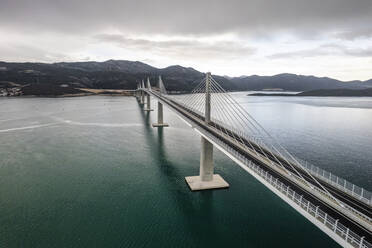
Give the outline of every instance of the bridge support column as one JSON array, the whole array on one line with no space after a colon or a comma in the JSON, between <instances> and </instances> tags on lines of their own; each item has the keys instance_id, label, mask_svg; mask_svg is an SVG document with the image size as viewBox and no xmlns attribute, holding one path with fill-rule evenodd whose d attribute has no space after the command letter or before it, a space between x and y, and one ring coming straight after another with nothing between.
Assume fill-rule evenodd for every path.
<instances>
[{"instance_id":1,"label":"bridge support column","mask_svg":"<svg viewBox=\"0 0 372 248\"><path fill-rule=\"evenodd\" d=\"M200 175L201 181L212 181L213 179L214 166L213 161L213 144L211 143L203 137L201 137L201 145L200 164Z\"/></svg>"},{"instance_id":2,"label":"bridge support column","mask_svg":"<svg viewBox=\"0 0 372 248\"><path fill-rule=\"evenodd\" d=\"M140 104L144 104L144 92L142 91L140 91L140 97L139 95L140 103Z\"/></svg>"},{"instance_id":3,"label":"bridge support column","mask_svg":"<svg viewBox=\"0 0 372 248\"><path fill-rule=\"evenodd\" d=\"M153 111L153 109L151 109L151 107L150 94L147 94L146 107L144 110L145 111Z\"/></svg>"},{"instance_id":4,"label":"bridge support column","mask_svg":"<svg viewBox=\"0 0 372 248\"><path fill-rule=\"evenodd\" d=\"M229 184L219 175L214 173L213 152L213 144L202 136L201 139L201 144L200 167L200 175L198 176L184 177L189 186L192 191L209 189L228 188ZM211 81L211 74L209 71L206 76L206 89L205 112L205 124L209 125L211 118L211 105L210 103L211 99L210 95Z\"/></svg>"},{"instance_id":5,"label":"bridge support column","mask_svg":"<svg viewBox=\"0 0 372 248\"><path fill-rule=\"evenodd\" d=\"M155 127L166 127L170 126L168 124L163 122L163 105L159 100L158 102L158 121L157 123L153 123L152 126Z\"/></svg>"},{"instance_id":6,"label":"bridge support column","mask_svg":"<svg viewBox=\"0 0 372 248\"><path fill-rule=\"evenodd\" d=\"M145 93L142 89L140 92L140 97L139 95L140 99L140 104L144 104L145 102ZM143 79L140 84L140 88L144 89L145 88Z\"/></svg>"},{"instance_id":7,"label":"bridge support column","mask_svg":"<svg viewBox=\"0 0 372 248\"><path fill-rule=\"evenodd\" d=\"M201 143L200 166L200 176L195 176L185 177L186 182L192 191L211 189L228 188L229 184L218 174L214 174L213 151L213 144L203 137L201 137Z\"/></svg>"}]
</instances>

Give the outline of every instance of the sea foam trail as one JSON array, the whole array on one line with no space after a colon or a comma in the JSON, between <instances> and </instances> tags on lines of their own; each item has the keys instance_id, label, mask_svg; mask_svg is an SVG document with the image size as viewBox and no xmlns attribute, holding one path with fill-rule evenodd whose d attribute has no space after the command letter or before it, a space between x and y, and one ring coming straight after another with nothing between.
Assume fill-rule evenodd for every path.
<instances>
[{"instance_id":1,"label":"sea foam trail","mask_svg":"<svg viewBox=\"0 0 372 248\"><path fill-rule=\"evenodd\" d=\"M49 123L47 124L35 125L20 127L16 128L4 129L0 130L0 133L12 132L15 131L31 129L39 128L55 125L59 124L57 123Z\"/></svg>"},{"instance_id":2,"label":"sea foam trail","mask_svg":"<svg viewBox=\"0 0 372 248\"><path fill-rule=\"evenodd\" d=\"M53 118L56 120L69 125L88 126L107 127L128 127L143 126L139 123L132 123L134 124L126 123L102 123L88 122L88 123L62 119L60 118Z\"/></svg>"}]
</instances>

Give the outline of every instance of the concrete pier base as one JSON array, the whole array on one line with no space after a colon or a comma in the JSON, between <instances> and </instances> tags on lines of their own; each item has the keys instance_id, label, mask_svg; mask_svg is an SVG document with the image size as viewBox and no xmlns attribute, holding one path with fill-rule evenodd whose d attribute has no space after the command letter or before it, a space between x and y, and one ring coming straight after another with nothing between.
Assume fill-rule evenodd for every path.
<instances>
[{"instance_id":1,"label":"concrete pier base","mask_svg":"<svg viewBox=\"0 0 372 248\"><path fill-rule=\"evenodd\" d=\"M188 185L192 191L197 191L202 190L213 189L228 188L229 186L229 184L218 174L213 174L213 179L210 181L202 181L200 176L193 176L185 177L185 179Z\"/></svg>"},{"instance_id":2,"label":"concrete pier base","mask_svg":"<svg viewBox=\"0 0 372 248\"><path fill-rule=\"evenodd\" d=\"M213 144L203 137L201 137L201 142L200 165L200 172L199 176L184 177L187 183L192 191L223 188L228 188L229 184L218 174L214 174L213 151Z\"/></svg>"},{"instance_id":3,"label":"concrete pier base","mask_svg":"<svg viewBox=\"0 0 372 248\"><path fill-rule=\"evenodd\" d=\"M152 127L168 127L170 126L166 123L158 124L160 123L154 123L153 122Z\"/></svg>"}]
</instances>

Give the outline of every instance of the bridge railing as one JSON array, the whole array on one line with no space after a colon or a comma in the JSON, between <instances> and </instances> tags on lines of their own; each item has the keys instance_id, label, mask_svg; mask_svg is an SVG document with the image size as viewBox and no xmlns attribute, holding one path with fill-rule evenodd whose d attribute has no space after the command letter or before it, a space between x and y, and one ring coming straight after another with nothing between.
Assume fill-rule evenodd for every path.
<instances>
[{"instance_id":1,"label":"bridge railing","mask_svg":"<svg viewBox=\"0 0 372 248\"><path fill-rule=\"evenodd\" d=\"M305 211L318 221L318 225L322 225L328 228L332 232L336 234L348 243L354 247L365 248L372 248L372 244L367 241L362 237L352 231L341 223L336 219L329 215L311 202L307 200L301 195L297 193L278 179L272 176L269 172L264 170L259 166L255 164L250 160L243 156L235 150L221 140L214 137L215 141L237 159L246 166L252 170L268 183L274 187L282 194L288 199L290 200L303 210Z\"/></svg>"},{"instance_id":2,"label":"bridge railing","mask_svg":"<svg viewBox=\"0 0 372 248\"><path fill-rule=\"evenodd\" d=\"M317 178L337 188L359 200L371 206L372 206L372 192L369 191L350 182L345 179L335 175L310 163L292 155L293 158L289 157L285 158L294 164L295 164L305 169ZM262 137L257 138L253 136L253 141L260 145L260 146L268 148L266 144L262 139ZM281 147L275 147L283 154L285 154L285 151L281 151Z\"/></svg>"},{"instance_id":3,"label":"bridge railing","mask_svg":"<svg viewBox=\"0 0 372 248\"><path fill-rule=\"evenodd\" d=\"M364 238L353 232L348 228L340 223L338 223L338 220L332 217L322 210L317 206L313 204L302 196L297 193L288 186L281 182L266 171L259 167L243 156L239 155L241 161L247 166L252 169L264 179L278 190L285 195L296 204L308 213L333 232L355 247L364 247L371 248L372 244L371 244L364 240Z\"/></svg>"},{"instance_id":4,"label":"bridge railing","mask_svg":"<svg viewBox=\"0 0 372 248\"><path fill-rule=\"evenodd\" d=\"M367 190L352 183L327 171L316 166L308 162L298 159L301 163L311 174L333 186L366 203L369 205L372 205L372 193Z\"/></svg>"}]
</instances>

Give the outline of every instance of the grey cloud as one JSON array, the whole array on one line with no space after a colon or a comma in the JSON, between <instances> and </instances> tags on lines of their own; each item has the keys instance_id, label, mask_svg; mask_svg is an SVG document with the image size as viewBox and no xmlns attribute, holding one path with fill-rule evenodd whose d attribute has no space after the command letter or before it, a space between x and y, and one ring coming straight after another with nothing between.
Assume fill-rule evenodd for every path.
<instances>
[{"instance_id":1,"label":"grey cloud","mask_svg":"<svg viewBox=\"0 0 372 248\"><path fill-rule=\"evenodd\" d=\"M203 42L196 40L175 40L157 41L145 39L135 39L124 37L126 36L111 34L100 34L93 37L100 42L110 42L124 48L131 49L141 50L161 55L168 55L173 57L188 58L194 58L196 57L205 59L222 58L229 59L240 58L243 56L249 56L255 53L255 49L240 43L228 41L220 41L211 43Z\"/></svg>"},{"instance_id":2,"label":"grey cloud","mask_svg":"<svg viewBox=\"0 0 372 248\"><path fill-rule=\"evenodd\" d=\"M46 62L67 61L72 59L61 53L56 52L43 49L31 45L13 44L10 46L0 46L0 54L2 58L7 58L8 61L16 61L14 62L23 61Z\"/></svg>"},{"instance_id":3,"label":"grey cloud","mask_svg":"<svg viewBox=\"0 0 372 248\"><path fill-rule=\"evenodd\" d=\"M332 55L333 56L341 56L364 57L372 57L372 47L364 48L350 48L346 46L338 44L325 44L316 48L300 50L291 52L279 53L268 56L268 58L274 59L293 58L299 58L312 57Z\"/></svg>"},{"instance_id":4,"label":"grey cloud","mask_svg":"<svg viewBox=\"0 0 372 248\"><path fill-rule=\"evenodd\" d=\"M371 47L364 49L365 48L355 49L348 49L344 50L344 54L346 55L358 57L372 57L372 47Z\"/></svg>"},{"instance_id":5,"label":"grey cloud","mask_svg":"<svg viewBox=\"0 0 372 248\"><path fill-rule=\"evenodd\" d=\"M343 39L350 40L354 40L360 38L371 38L372 36L372 27L367 27L369 28L355 28L351 30L341 32L337 34L336 33L336 37Z\"/></svg>"},{"instance_id":6,"label":"grey cloud","mask_svg":"<svg viewBox=\"0 0 372 248\"><path fill-rule=\"evenodd\" d=\"M160 0L154 1L138 0L134 1L126 0L113 0L109 1L95 0L32 0L2 0L0 4L0 26L10 29L17 29L26 32L41 31L52 32L81 33L85 32L96 33L109 28L115 28L124 33L150 33L196 35L225 32L266 33L281 30L306 33L310 35L315 32L331 30L345 30L361 23L372 23L372 7L371 0L251 0L205 0L201 1L197 0Z\"/></svg>"}]
</instances>

